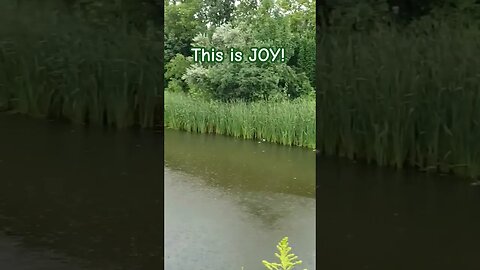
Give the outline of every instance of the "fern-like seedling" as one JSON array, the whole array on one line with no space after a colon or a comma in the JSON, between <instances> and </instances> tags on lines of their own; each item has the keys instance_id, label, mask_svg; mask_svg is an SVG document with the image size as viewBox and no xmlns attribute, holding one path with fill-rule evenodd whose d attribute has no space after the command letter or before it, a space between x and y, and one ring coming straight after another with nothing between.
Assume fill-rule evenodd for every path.
<instances>
[{"instance_id":1,"label":"fern-like seedling","mask_svg":"<svg viewBox=\"0 0 480 270\"><path fill-rule=\"evenodd\" d=\"M280 263L271 263L264 260L262 262L267 269L270 270L291 270L297 265L299 265L303 262L300 260L298 260L298 256L296 256L292 253L290 254L291 249L292 249L289 245L288 241L288 237L285 237L278 243L277 248L280 254L276 253L275 252L275 256L280 259Z\"/></svg>"}]
</instances>

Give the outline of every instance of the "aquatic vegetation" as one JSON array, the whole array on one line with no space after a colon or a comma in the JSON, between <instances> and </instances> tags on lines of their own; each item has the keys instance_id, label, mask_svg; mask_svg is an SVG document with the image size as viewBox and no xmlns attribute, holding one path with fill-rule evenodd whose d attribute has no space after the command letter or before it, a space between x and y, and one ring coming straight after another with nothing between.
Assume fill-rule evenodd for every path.
<instances>
[{"instance_id":1,"label":"aquatic vegetation","mask_svg":"<svg viewBox=\"0 0 480 270\"><path fill-rule=\"evenodd\" d=\"M318 44L318 51L322 53L317 66L318 88L318 128L319 134L318 149L328 155L335 155L374 162L379 165L400 168L411 166L427 171L450 172L472 177L480 176L480 145L477 140L480 136L480 57L480 29L476 27L465 27L454 22L432 21L426 19L401 30L387 26L380 26L368 33L342 32L330 32L324 34Z\"/></svg>"},{"instance_id":2,"label":"aquatic vegetation","mask_svg":"<svg viewBox=\"0 0 480 270\"><path fill-rule=\"evenodd\" d=\"M303 98L290 101L261 101L249 103L239 101L226 103L222 102L197 98L180 93L165 92L164 119L164 127L192 132L222 134L240 138L262 140L287 145L291 145L315 148L316 125L315 116L315 100L311 98Z\"/></svg>"},{"instance_id":3,"label":"aquatic vegetation","mask_svg":"<svg viewBox=\"0 0 480 270\"><path fill-rule=\"evenodd\" d=\"M95 28L68 16L61 16L53 11L39 10L31 14L26 11L5 9L0 12L0 110L4 110L43 117L68 119L74 122L113 126L120 128L136 125L144 127L153 127L156 113L155 109L161 105L158 101L162 67L160 56L161 44L134 30L121 31L117 29Z\"/></svg>"},{"instance_id":4,"label":"aquatic vegetation","mask_svg":"<svg viewBox=\"0 0 480 270\"><path fill-rule=\"evenodd\" d=\"M275 256L280 260L280 263L272 263L265 260L262 261L263 265L269 270L292 270L298 265L302 264L302 260L298 260L298 256L297 256L289 252L293 249L289 245L288 241L288 237L284 237L277 245L277 249L280 254L276 253L275 252ZM241 269L244 270L243 266ZM308 269L303 269L306 270Z\"/></svg>"},{"instance_id":5,"label":"aquatic vegetation","mask_svg":"<svg viewBox=\"0 0 480 270\"><path fill-rule=\"evenodd\" d=\"M291 249L292 249L289 245L288 241L288 237L285 237L278 243L277 248L280 254L276 253L275 252L275 256L280 259L280 263L271 263L265 260L261 261L268 270L288 270L295 269L293 268L297 265L303 264L301 260L298 260L298 256L296 256L292 253L290 253Z\"/></svg>"}]
</instances>

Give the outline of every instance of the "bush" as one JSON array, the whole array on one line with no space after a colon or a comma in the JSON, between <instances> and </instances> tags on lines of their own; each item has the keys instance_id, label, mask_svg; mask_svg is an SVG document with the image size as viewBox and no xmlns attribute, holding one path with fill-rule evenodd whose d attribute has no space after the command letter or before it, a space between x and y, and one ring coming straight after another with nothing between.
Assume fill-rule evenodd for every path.
<instances>
[{"instance_id":1,"label":"bush","mask_svg":"<svg viewBox=\"0 0 480 270\"><path fill-rule=\"evenodd\" d=\"M178 92L182 91L185 92L187 91L187 85L182 77L185 73L187 69L192 63L191 59L180 54L177 54L174 58L169 61L165 66L166 70L165 74L165 78L168 82L166 89L167 91Z\"/></svg>"},{"instance_id":2,"label":"bush","mask_svg":"<svg viewBox=\"0 0 480 270\"><path fill-rule=\"evenodd\" d=\"M314 90L304 72L299 72L285 63L252 63L248 62L232 63L226 60L220 63L198 63L190 66L182 77L186 82L189 88L198 90L203 95L216 100L228 101L233 100L255 101L281 95L285 97L296 98L304 95ZM250 47L261 47L252 39L250 34L253 30L244 25L233 27L227 24L217 28L211 37L201 34L196 37L193 46L198 47L210 48L214 47L225 52L230 48L234 48L243 51L245 56Z\"/></svg>"}]
</instances>

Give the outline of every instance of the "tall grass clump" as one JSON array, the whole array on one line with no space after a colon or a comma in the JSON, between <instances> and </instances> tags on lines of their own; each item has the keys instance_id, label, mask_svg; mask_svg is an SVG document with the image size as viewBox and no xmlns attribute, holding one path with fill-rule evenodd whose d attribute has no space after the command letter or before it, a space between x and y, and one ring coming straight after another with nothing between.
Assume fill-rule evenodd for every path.
<instances>
[{"instance_id":1,"label":"tall grass clump","mask_svg":"<svg viewBox=\"0 0 480 270\"><path fill-rule=\"evenodd\" d=\"M181 93L165 92L164 125L169 128L192 132L222 134L240 138L264 140L285 145L291 145L315 148L316 137L315 120L315 100L311 98L302 98L291 101L261 101L249 103L243 102L224 102L195 98Z\"/></svg>"},{"instance_id":2,"label":"tall grass clump","mask_svg":"<svg viewBox=\"0 0 480 270\"><path fill-rule=\"evenodd\" d=\"M382 166L386 165L395 167L414 166L424 170L455 173L472 177L480 176L480 82L480 28L464 22L423 19L402 30L392 26L380 26L367 33L333 31L323 34L318 46L320 56L317 68L318 84L319 135L318 148L325 154L343 156L352 159L364 159Z\"/></svg>"},{"instance_id":3,"label":"tall grass clump","mask_svg":"<svg viewBox=\"0 0 480 270\"><path fill-rule=\"evenodd\" d=\"M63 15L51 8L31 7L20 7L6 4L10 1L2 0L2 7L0 11L0 109L37 116L55 118L64 118L74 122L95 124L122 128L136 125L144 127L154 126L155 106L161 105L156 102L158 94L158 87L162 82L159 44L153 40L133 29L105 28L94 27L70 15Z\"/></svg>"}]
</instances>

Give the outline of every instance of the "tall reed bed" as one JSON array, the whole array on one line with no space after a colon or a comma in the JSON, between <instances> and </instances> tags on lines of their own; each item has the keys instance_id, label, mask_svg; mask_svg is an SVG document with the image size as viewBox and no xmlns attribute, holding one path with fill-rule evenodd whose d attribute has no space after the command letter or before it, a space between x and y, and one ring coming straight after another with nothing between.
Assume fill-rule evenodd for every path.
<instances>
[{"instance_id":1,"label":"tall reed bed","mask_svg":"<svg viewBox=\"0 0 480 270\"><path fill-rule=\"evenodd\" d=\"M154 126L155 106L161 105L157 101L158 89L162 82L159 44L138 33L119 30L95 29L69 16L61 17L59 13L45 9L40 10L9 8L2 8L0 15L0 110L7 110L27 114L47 117L64 118L77 122L120 127L136 126L149 127Z\"/></svg>"},{"instance_id":2,"label":"tall reed bed","mask_svg":"<svg viewBox=\"0 0 480 270\"><path fill-rule=\"evenodd\" d=\"M286 101L276 102L264 101L251 103L237 102L226 103L199 99L179 93L165 92L164 125L170 128L192 132L222 134L247 139L253 139L264 140L285 145L291 145L315 148L315 99L300 99L292 101Z\"/></svg>"},{"instance_id":3,"label":"tall reed bed","mask_svg":"<svg viewBox=\"0 0 480 270\"><path fill-rule=\"evenodd\" d=\"M382 165L389 165L398 168L413 166L426 170L455 173L472 177L480 176L480 32L478 28L438 22L431 22L424 25L420 23L402 32L386 26L370 33L331 33L323 35L318 45L320 59L317 72L319 86L317 90L319 115L318 124L319 138L318 147L324 154L344 156L353 159L362 159Z\"/></svg>"}]
</instances>

